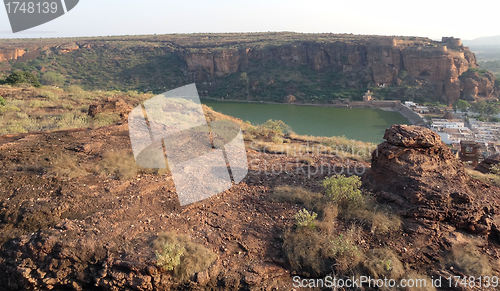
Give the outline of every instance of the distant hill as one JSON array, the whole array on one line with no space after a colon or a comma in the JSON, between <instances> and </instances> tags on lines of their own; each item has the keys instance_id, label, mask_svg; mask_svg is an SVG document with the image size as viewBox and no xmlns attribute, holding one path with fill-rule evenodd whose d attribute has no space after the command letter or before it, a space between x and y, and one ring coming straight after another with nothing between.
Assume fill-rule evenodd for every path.
<instances>
[{"instance_id":1,"label":"distant hill","mask_svg":"<svg viewBox=\"0 0 500 291\"><path fill-rule=\"evenodd\" d=\"M494 36L477 38L473 40L463 40L463 44L467 46L472 46L470 47L479 46L500 46L500 35L496 36Z\"/></svg>"},{"instance_id":2,"label":"distant hill","mask_svg":"<svg viewBox=\"0 0 500 291\"><path fill-rule=\"evenodd\" d=\"M64 87L79 85L88 90L112 90L160 93L187 84L196 83L201 96L239 100L286 102L289 95L293 95L298 103L330 104L346 98L361 101L368 89L377 100L413 100L421 103L438 101L447 104L466 97L459 76L476 67L476 57L471 51L463 46L460 39L444 37L439 41L419 37L358 35L348 34L306 34L287 32L270 33L190 34L80 38L36 40L0 40L0 72L7 74L12 70L28 71L40 77L42 83ZM500 95L489 91L481 93L481 97L492 97ZM493 80L489 80L488 88L494 88Z\"/></svg>"}]
</instances>

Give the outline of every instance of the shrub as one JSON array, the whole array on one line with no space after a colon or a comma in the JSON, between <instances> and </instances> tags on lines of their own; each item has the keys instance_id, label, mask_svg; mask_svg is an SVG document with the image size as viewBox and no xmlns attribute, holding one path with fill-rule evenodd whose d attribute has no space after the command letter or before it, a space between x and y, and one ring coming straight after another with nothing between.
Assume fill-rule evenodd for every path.
<instances>
[{"instance_id":1,"label":"shrub","mask_svg":"<svg viewBox=\"0 0 500 291\"><path fill-rule=\"evenodd\" d=\"M354 236L356 236L359 231L356 227L351 227L346 234L341 233L336 237L330 241L329 251L328 255L332 257L335 261L335 268L338 273L342 274L346 274L357 266L361 262L363 258L363 254L358 248L355 241Z\"/></svg>"},{"instance_id":2,"label":"shrub","mask_svg":"<svg viewBox=\"0 0 500 291\"><path fill-rule=\"evenodd\" d=\"M285 257L290 265L291 269L302 275L309 277L318 276L324 276L330 272L333 261L328 258L329 239L323 233L307 228L299 228L295 230L286 230L284 238L283 249Z\"/></svg>"},{"instance_id":3,"label":"shrub","mask_svg":"<svg viewBox=\"0 0 500 291\"><path fill-rule=\"evenodd\" d=\"M68 178L74 178L84 176L89 174L79 166L76 156L62 153L54 157L48 157L42 162L42 166L48 175L53 177Z\"/></svg>"},{"instance_id":4,"label":"shrub","mask_svg":"<svg viewBox=\"0 0 500 291\"><path fill-rule=\"evenodd\" d=\"M300 187L280 186L273 189L272 193L269 195L269 199L273 202L283 203L300 204L304 205L308 209L313 209L315 204L324 196L322 194L309 191L304 189Z\"/></svg>"},{"instance_id":5,"label":"shrub","mask_svg":"<svg viewBox=\"0 0 500 291\"><path fill-rule=\"evenodd\" d=\"M117 151L109 151L103 154L103 158L100 163L95 166L93 172L99 175L112 175L121 180L129 180L135 178L139 174L148 174L163 175L170 172L168 168L162 169L155 169L143 168L137 165L133 156L131 152L127 150L121 150Z\"/></svg>"},{"instance_id":6,"label":"shrub","mask_svg":"<svg viewBox=\"0 0 500 291\"><path fill-rule=\"evenodd\" d=\"M46 107L50 106L50 103L48 101L34 100L29 103L29 107L33 108L37 108Z\"/></svg>"},{"instance_id":7,"label":"shrub","mask_svg":"<svg viewBox=\"0 0 500 291\"><path fill-rule=\"evenodd\" d=\"M50 91L42 91L40 94L41 97L46 98L53 101L57 101L59 98L59 96L54 93Z\"/></svg>"},{"instance_id":8,"label":"shrub","mask_svg":"<svg viewBox=\"0 0 500 291\"><path fill-rule=\"evenodd\" d=\"M166 242L160 246L161 252L156 251L156 265L162 267L163 270L170 271L180 264L181 258L185 251L185 248L180 246L179 244L174 244Z\"/></svg>"},{"instance_id":9,"label":"shrub","mask_svg":"<svg viewBox=\"0 0 500 291\"><path fill-rule=\"evenodd\" d=\"M274 136L271 138L272 142L274 142L276 144L283 144L284 142L283 138L282 138L278 136Z\"/></svg>"},{"instance_id":10,"label":"shrub","mask_svg":"<svg viewBox=\"0 0 500 291\"><path fill-rule=\"evenodd\" d=\"M206 269L212 265L216 258L215 254L201 245L191 241L186 237L177 235L171 232L167 233L160 233L157 238L153 242L153 247L158 252L162 253L165 245L174 246L172 251L167 255L164 256L169 259L163 263L169 263L168 266L172 268L174 275L182 280L190 279L193 275ZM179 257L179 261L177 263L177 257Z\"/></svg>"},{"instance_id":11,"label":"shrub","mask_svg":"<svg viewBox=\"0 0 500 291\"><path fill-rule=\"evenodd\" d=\"M359 188L361 184L360 178L357 176L353 176L347 177L343 175L336 175L331 177L330 177L323 180L322 185L326 190L327 196L333 201L339 204L343 208L358 208L364 205L364 199Z\"/></svg>"},{"instance_id":12,"label":"shrub","mask_svg":"<svg viewBox=\"0 0 500 291\"><path fill-rule=\"evenodd\" d=\"M25 71L17 71L19 72L14 72L11 74L5 79L6 83L12 85L29 84L33 85L35 87L41 87L41 85L39 81L36 76L29 72Z\"/></svg>"},{"instance_id":13,"label":"shrub","mask_svg":"<svg viewBox=\"0 0 500 291\"><path fill-rule=\"evenodd\" d=\"M268 129L281 135L288 134L292 132L291 127L287 125L282 121L280 120L269 120L262 124L262 127Z\"/></svg>"},{"instance_id":14,"label":"shrub","mask_svg":"<svg viewBox=\"0 0 500 291\"><path fill-rule=\"evenodd\" d=\"M1 95L0 97L0 106L5 106L7 103L3 97Z\"/></svg>"},{"instance_id":15,"label":"shrub","mask_svg":"<svg viewBox=\"0 0 500 291\"><path fill-rule=\"evenodd\" d=\"M500 175L500 166L499 164L495 164L491 166L489 170L490 172L491 173L495 175Z\"/></svg>"},{"instance_id":16,"label":"shrub","mask_svg":"<svg viewBox=\"0 0 500 291\"><path fill-rule=\"evenodd\" d=\"M245 133L243 136L244 141L253 141L255 138L255 136L249 133Z\"/></svg>"},{"instance_id":17,"label":"shrub","mask_svg":"<svg viewBox=\"0 0 500 291\"><path fill-rule=\"evenodd\" d=\"M312 229L314 229L316 225L315 226L315 221L317 217L317 213L311 212L313 213L309 213L305 208L297 213L296 213L294 217L295 217L297 227L306 227Z\"/></svg>"},{"instance_id":18,"label":"shrub","mask_svg":"<svg viewBox=\"0 0 500 291\"><path fill-rule=\"evenodd\" d=\"M270 137L272 138L276 136L281 137L287 134L288 134L292 133L291 128L282 121L280 120L268 120L263 124L256 127L250 127L248 130L249 133L254 135L258 135L266 137Z\"/></svg>"},{"instance_id":19,"label":"shrub","mask_svg":"<svg viewBox=\"0 0 500 291\"><path fill-rule=\"evenodd\" d=\"M65 79L62 75L58 73L53 71L50 71L43 74L40 80L42 84L46 85L59 86L63 85L65 81Z\"/></svg>"},{"instance_id":20,"label":"shrub","mask_svg":"<svg viewBox=\"0 0 500 291\"><path fill-rule=\"evenodd\" d=\"M73 110L74 108L74 106L73 105L68 103L64 103L63 105L62 103L62 108L68 110Z\"/></svg>"},{"instance_id":21,"label":"shrub","mask_svg":"<svg viewBox=\"0 0 500 291\"><path fill-rule=\"evenodd\" d=\"M404 275L405 271L404 267L399 258L393 251L389 249L382 248L380 249L376 249L370 250L367 254L366 259L363 264L367 271L370 276L376 279L387 277L387 278L397 280L401 278Z\"/></svg>"},{"instance_id":22,"label":"shrub","mask_svg":"<svg viewBox=\"0 0 500 291\"><path fill-rule=\"evenodd\" d=\"M94 128L106 126L118 123L121 119L118 113L98 113L93 119L93 124Z\"/></svg>"},{"instance_id":23,"label":"shrub","mask_svg":"<svg viewBox=\"0 0 500 291\"><path fill-rule=\"evenodd\" d=\"M72 99L78 102L82 102L86 99L92 99L92 94L82 89L80 86L76 85L71 85L65 90L68 92L69 92Z\"/></svg>"},{"instance_id":24,"label":"shrub","mask_svg":"<svg viewBox=\"0 0 500 291\"><path fill-rule=\"evenodd\" d=\"M3 114L9 112L19 112L22 110L16 106L12 105L8 104L10 105L0 106L0 114Z\"/></svg>"},{"instance_id":25,"label":"shrub","mask_svg":"<svg viewBox=\"0 0 500 291\"><path fill-rule=\"evenodd\" d=\"M90 117L86 116L78 116L73 113L64 113L57 118L55 123L58 129L62 130L67 129L81 128L88 127L90 122Z\"/></svg>"}]
</instances>

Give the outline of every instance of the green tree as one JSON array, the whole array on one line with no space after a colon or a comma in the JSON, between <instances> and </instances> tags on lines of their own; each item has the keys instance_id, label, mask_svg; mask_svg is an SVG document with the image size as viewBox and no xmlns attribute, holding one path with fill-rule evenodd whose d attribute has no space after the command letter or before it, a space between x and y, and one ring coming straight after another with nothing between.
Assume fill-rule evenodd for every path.
<instances>
[{"instance_id":1,"label":"green tree","mask_svg":"<svg viewBox=\"0 0 500 291\"><path fill-rule=\"evenodd\" d=\"M240 75L240 79L243 83L245 87L246 92L245 90L247 97L249 94L249 89L250 81L246 72L244 72Z\"/></svg>"},{"instance_id":2,"label":"green tree","mask_svg":"<svg viewBox=\"0 0 500 291\"><path fill-rule=\"evenodd\" d=\"M457 110L463 112L467 111L468 108L472 106L467 102L467 101L459 99L460 100L455 101L453 104L454 111L457 112Z\"/></svg>"},{"instance_id":3,"label":"green tree","mask_svg":"<svg viewBox=\"0 0 500 291\"><path fill-rule=\"evenodd\" d=\"M37 77L31 73L26 71L16 71L18 72L14 72L8 76L5 80L7 84L13 85L26 84L30 84L34 86L35 87L41 87L41 85Z\"/></svg>"},{"instance_id":4,"label":"green tree","mask_svg":"<svg viewBox=\"0 0 500 291\"><path fill-rule=\"evenodd\" d=\"M65 80L65 78L60 74L56 72L52 71L44 73L40 80L42 84L47 85L60 86L64 84Z\"/></svg>"},{"instance_id":5,"label":"green tree","mask_svg":"<svg viewBox=\"0 0 500 291\"><path fill-rule=\"evenodd\" d=\"M489 118L492 115L496 115L500 113L500 109L497 105L493 103L489 103L486 107L485 109L485 113Z\"/></svg>"},{"instance_id":6,"label":"green tree","mask_svg":"<svg viewBox=\"0 0 500 291\"><path fill-rule=\"evenodd\" d=\"M484 115L487 107L489 105L484 101L478 101L471 104L471 109L472 111L481 115Z\"/></svg>"},{"instance_id":7,"label":"green tree","mask_svg":"<svg viewBox=\"0 0 500 291\"><path fill-rule=\"evenodd\" d=\"M5 99L1 96L0 97L0 106L5 106L6 104L6 103Z\"/></svg>"}]
</instances>

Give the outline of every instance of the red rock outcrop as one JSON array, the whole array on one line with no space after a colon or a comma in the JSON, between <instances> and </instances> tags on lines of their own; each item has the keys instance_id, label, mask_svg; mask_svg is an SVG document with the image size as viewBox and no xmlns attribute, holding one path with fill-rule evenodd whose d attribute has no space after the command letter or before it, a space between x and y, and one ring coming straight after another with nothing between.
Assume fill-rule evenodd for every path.
<instances>
[{"instance_id":1,"label":"red rock outcrop","mask_svg":"<svg viewBox=\"0 0 500 291\"><path fill-rule=\"evenodd\" d=\"M22 56L26 53L25 49L19 49L15 48L17 49L0 49L0 62L8 61L11 60L15 60L20 57Z\"/></svg>"},{"instance_id":2,"label":"red rock outcrop","mask_svg":"<svg viewBox=\"0 0 500 291\"><path fill-rule=\"evenodd\" d=\"M56 46L56 48L62 53L67 53L72 51L80 49L79 48L79 46L75 43L66 43Z\"/></svg>"},{"instance_id":3,"label":"red rock outcrop","mask_svg":"<svg viewBox=\"0 0 500 291\"><path fill-rule=\"evenodd\" d=\"M499 233L500 221L499 202L500 198L498 193L487 189L491 188L468 176L463 165L440 139L439 135L429 129L421 127L401 125L396 125L387 130L384 137L387 141L379 145L372 155L372 166L363 178L365 187L371 190L379 200L390 205L406 218L405 226L409 232L416 231L422 228L435 229L439 223L446 223L458 229L463 229L473 233Z\"/></svg>"},{"instance_id":4,"label":"red rock outcrop","mask_svg":"<svg viewBox=\"0 0 500 291\"><path fill-rule=\"evenodd\" d=\"M487 174L492 172L492 169L490 169L494 166L498 166L500 163L500 154L496 154L494 155L488 157L488 158L484 160L480 163L479 162L478 166L474 169L482 173Z\"/></svg>"},{"instance_id":5,"label":"red rock outcrop","mask_svg":"<svg viewBox=\"0 0 500 291\"><path fill-rule=\"evenodd\" d=\"M120 99L114 98L107 98L90 105L88 113L89 116L94 117L100 113L116 113L120 116L123 121L126 121L130 112L132 111L132 107Z\"/></svg>"},{"instance_id":6,"label":"red rock outcrop","mask_svg":"<svg viewBox=\"0 0 500 291\"><path fill-rule=\"evenodd\" d=\"M434 84L436 96L446 102L453 102L461 97L463 86L459 77L470 68L477 67L475 55L462 45L460 39L450 38L444 38L440 43L429 39L421 39L410 41L401 38L377 37L367 37L354 40L350 38L330 43L310 42L298 42L291 44L279 45L265 48L227 49L222 48L215 50L205 49L195 52L182 53L182 58L186 61L189 71L197 76L197 79L209 79L223 76L241 71L250 61L260 62L272 59L287 63L291 63L310 66L316 70L331 68L344 73L358 76L362 79L378 85L388 85L397 83L399 73L405 70L409 76L422 82ZM482 86L487 87L494 83ZM492 92L486 89L482 91Z\"/></svg>"},{"instance_id":7,"label":"red rock outcrop","mask_svg":"<svg viewBox=\"0 0 500 291\"><path fill-rule=\"evenodd\" d=\"M493 73L489 72L468 72L462 76L461 75L462 83L461 81L462 98L473 101L479 97L498 97L498 95L495 91L495 83L496 77Z\"/></svg>"}]
</instances>

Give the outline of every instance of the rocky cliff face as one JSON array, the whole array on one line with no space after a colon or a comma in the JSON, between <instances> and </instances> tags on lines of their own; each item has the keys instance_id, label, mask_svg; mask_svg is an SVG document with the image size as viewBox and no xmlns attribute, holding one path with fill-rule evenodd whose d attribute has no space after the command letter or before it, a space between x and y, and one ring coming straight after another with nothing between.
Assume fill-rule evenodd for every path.
<instances>
[{"instance_id":1,"label":"rocky cliff face","mask_svg":"<svg viewBox=\"0 0 500 291\"><path fill-rule=\"evenodd\" d=\"M456 38L444 38L440 43L426 39L420 39L416 41L408 41L400 39L379 37L355 41L338 41L330 43L308 42L300 42L263 48L229 49L211 50L207 49L194 52L183 53L182 58L186 61L189 71L195 74L198 80L207 80L239 72L243 72L250 62L264 62L272 59L284 64L297 64L309 66L316 70L331 69L355 77L375 86L388 86L400 83L401 73L419 82L432 85L436 97L445 102L452 102L458 99L465 93L469 95L474 81L467 79L460 81L459 77L469 69L477 67L475 55ZM482 80L476 87L485 97L491 97L494 92L494 78ZM351 88L359 88L360 84L354 81L349 84Z\"/></svg>"},{"instance_id":2,"label":"rocky cliff face","mask_svg":"<svg viewBox=\"0 0 500 291\"><path fill-rule=\"evenodd\" d=\"M0 49L0 62L8 61L11 60L15 60L22 56L26 53L25 49L19 49L15 48L17 49Z\"/></svg>"}]
</instances>

